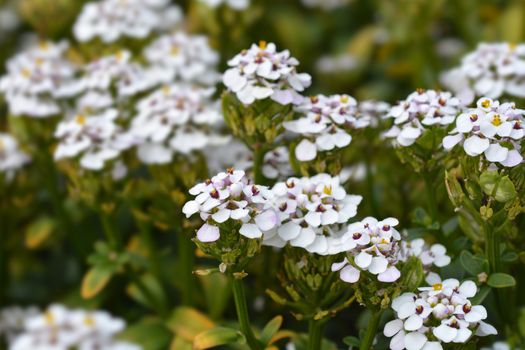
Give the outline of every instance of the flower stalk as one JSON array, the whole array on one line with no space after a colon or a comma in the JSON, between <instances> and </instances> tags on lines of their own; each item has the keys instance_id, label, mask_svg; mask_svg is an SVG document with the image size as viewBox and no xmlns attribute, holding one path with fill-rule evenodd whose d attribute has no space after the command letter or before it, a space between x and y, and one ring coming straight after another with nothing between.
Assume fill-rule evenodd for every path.
<instances>
[{"instance_id":1,"label":"flower stalk","mask_svg":"<svg viewBox=\"0 0 525 350\"><path fill-rule=\"evenodd\" d=\"M313 317L309 322L308 341L307 350L316 350L321 349L323 334L324 322L317 320Z\"/></svg>"},{"instance_id":2,"label":"flower stalk","mask_svg":"<svg viewBox=\"0 0 525 350\"><path fill-rule=\"evenodd\" d=\"M373 311L370 319L364 336L361 341L359 350L367 350L372 349L373 341L375 337L383 311L382 309Z\"/></svg>"},{"instance_id":3,"label":"flower stalk","mask_svg":"<svg viewBox=\"0 0 525 350\"><path fill-rule=\"evenodd\" d=\"M245 293L244 287L242 279L237 277L233 275L229 275L231 276L233 294L236 310L241 332L243 333L246 339L247 343L251 350L261 350L264 348L260 342L256 338L252 330L249 318L248 310Z\"/></svg>"}]
</instances>

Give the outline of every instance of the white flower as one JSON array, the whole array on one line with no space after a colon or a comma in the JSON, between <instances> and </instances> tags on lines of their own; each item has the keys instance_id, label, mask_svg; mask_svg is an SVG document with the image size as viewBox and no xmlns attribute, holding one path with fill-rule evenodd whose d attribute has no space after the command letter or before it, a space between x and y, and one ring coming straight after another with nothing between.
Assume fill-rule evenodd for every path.
<instances>
[{"instance_id":1,"label":"white flower","mask_svg":"<svg viewBox=\"0 0 525 350\"><path fill-rule=\"evenodd\" d=\"M62 350L80 349L84 350L107 349L132 350L138 350L142 348L130 343L118 341L113 338L125 328L125 321L114 317L103 311L95 311L73 310L57 304L51 306L43 313L25 319L24 331L14 339L10 346L10 350L21 350L32 349L39 350L58 349Z\"/></svg>"},{"instance_id":2,"label":"white flower","mask_svg":"<svg viewBox=\"0 0 525 350\"><path fill-rule=\"evenodd\" d=\"M103 0L95 2L90 2L85 4L73 27L73 31L75 38L81 42L88 42L98 37L103 43L112 43L123 37L128 37L136 39L144 39L154 31L166 30L174 27L182 19L182 14L179 7L169 5L169 1L119 0Z\"/></svg>"},{"instance_id":3,"label":"white flower","mask_svg":"<svg viewBox=\"0 0 525 350\"><path fill-rule=\"evenodd\" d=\"M78 114L59 123L55 132L55 137L60 140L54 154L55 160L80 156L80 163L81 167L91 170L101 170L107 161L117 158L123 150L127 149L132 145L132 141L129 136L123 133L121 128L115 123L119 113L114 109L109 109L100 114L90 115Z\"/></svg>"},{"instance_id":4,"label":"white flower","mask_svg":"<svg viewBox=\"0 0 525 350\"><path fill-rule=\"evenodd\" d=\"M161 36L145 48L144 55L149 64L162 68L163 73L164 83L169 83L176 79L188 82L193 82L211 86L216 84L220 80L220 76L216 69L219 61L219 54L209 46L207 37L199 35L189 35L180 31L173 34Z\"/></svg>"},{"instance_id":5,"label":"white flower","mask_svg":"<svg viewBox=\"0 0 525 350\"><path fill-rule=\"evenodd\" d=\"M278 214L280 225L275 230L265 233L263 244L272 246L281 247L288 243L292 246L303 248L312 253L323 255L335 254L352 248L352 242L346 226L347 221L356 215L357 207L362 200L362 196L349 195L340 184L338 177L332 177L327 174L319 174L312 177L290 178L284 182L277 183L272 189L274 196L272 204Z\"/></svg>"},{"instance_id":6,"label":"white flower","mask_svg":"<svg viewBox=\"0 0 525 350\"><path fill-rule=\"evenodd\" d=\"M30 161L30 157L25 153L19 149L18 143L16 139L12 136L8 134L0 132L0 174L5 174L7 181L11 180L17 170L26 164Z\"/></svg>"},{"instance_id":7,"label":"white flower","mask_svg":"<svg viewBox=\"0 0 525 350\"><path fill-rule=\"evenodd\" d=\"M77 67L63 56L69 45L64 41L56 44L46 41L42 41L37 45L33 45L9 60L7 64L7 75L0 79L0 92L4 93L9 107L10 113L17 116L22 115L39 118L43 118L59 114L61 109L58 99L62 97L69 97L78 93L79 87L74 77L77 71Z\"/></svg>"},{"instance_id":8,"label":"white flower","mask_svg":"<svg viewBox=\"0 0 525 350\"><path fill-rule=\"evenodd\" d=\"M223 5L230 7L235 10L243 10L247 8L250 4L250 0L199 0L209 6L214 8Z\"/></svg>"},{"instance_id":9,"label":"white flower","mask_svg":"<svg viewBox=\"0 0 525 350\"><path fill-rule=\"evenodd\" d=\"M343 148L349 145L352 139L347 130L358 128L363 128L369 125L369 121L364 118L357 118L357 103L355 99L348 95L334 95L330 96L318 95L305 100L296 110L305 116L293 121L284 122L283 126L288 130L306 137L297 145L295 152L296 158L301 161L307 161L315 159L318 151L330 151L336 148Z\"/></svg>"},{"instance_id":10,"label":"white flower","mask_svg":"<svg viewBox=\"0 0 525 350\"><path fill-rule=\"evenodd\" d=\"M400 276L400 272L396 266L398 260L399 242L401 238L400 234L394 227L398 224L398 220L393 218L389 218L379 221L371 216L361 221L348 225L348 231L354 246L348 250L347 255L351 256L353 260L351 263L346 257L342 263L336 263L332 265L332 271L340 271L340 278L344 281L350 283L354 283L358 281L363 270L377 276L377 279L382 282L395 282Z\"/></svg>"},{"instance_id":11,"label":"white flower","mask_svg":"<svg viewBox=\"0 0 525 350\"><path fill-rule=\"evenodd\" d=\"M370 100L366 100L358 103L358 118L362 119L367 121L370 127L375 128L379 127L383 119L390 109L390 106L387 102Z\"/></svg>"},{"instance_id":12,"label":"white flower","mask_svg":"<svg viewBox=\"0 0 525 350\"><path fill-rule=\"evenodd\" d=\"M262 171L264 176L269 179L280 179L287 178L293 174L293 171L290 165L288 148L284 146L280 146L269 151L264 154Z\"/></svg>"},{"instance_id":13,"label":"white flower","mask_svg":"<svg viewBox=\"0 0 525 350\"><path fill-rule=\"evenodd\" d=\"M520 109L516 109L514 103L500 103L489 98L485 97L478 100L476 108L472 108L459 115L456 122L456 127L443 140L443 145L446 150L450 150L458 144L462 143L465 151L469 156L475 157L482 154L487 161L493 163L498 163L506 167L513 167L522 163L523 159L520 142L524 139L525 134L523 128L525 120L525 111Z\"/></svg>"},{"instance_id":14,"label":"white flower","mask_svg":"<svg viewBox=\"0 0 525 350\"><path fill-rule=\"evenodd\" d=\"M429 287L419 288L419 293L405 293L393 300L392 307L396 314L397 318L387 323L384 329L384 335L391 338L390 349L395 350L424 350L444 349L442 343L465 343L470 340L473 335L480 336L498 333L493 327L482 321L487 318L487 313L484 307L480 305L472 305L469 299L475 296L478 290L474 282L466 281L460 284L459 280L449 279Z\"/></svg>"},{"instance_id":15,"label":"white flower","mask_svg":"<svg viewBox=\"0 0 525 350\"><path fill-rule=\"evenodd\" d=\"M268 206L272 193L267 187L254 184L251 184L244 171L231 169L226 172L219 173L210 179L191 188L189 193L197 197L193 200L189 201L183 206L183 212L188 218L197 212L205 222L197 232L197 238L202 242L214 242L220 238L220 225L227 222L236 222L241 225L239 229L239 234L251 239L261 238L264 232L275 228L277 224L277 215L273 209Z\"/></svg>"},{"instance_id":16,"label":"white flower","mask_svg":"<svg viewBox=\"0 0 525 350\"><path fill-rule=\"evenodd\" d=\"M442 83L449 89L453 91L466 103L470 103L477 97L485 96L491 98L498 98L504 94L521 98L525 96L525 44L515 45L507 43L480 43L475 51L468 54L463 58L460 66L442 75Z\"/></svg>"},{"instance_id":17,"label":"white flower","mask_svg":"<svg viewBox=\"0 0 525 350\"><path fill-rule=\"evenodd\" d=\"M237 98L244 104L251 104L258 100L270 98L279 103L284 105L289 104L298 104L302 102L303 98L299 93L311 84L311 76L305 73L297 73L296 67L299 63L297 59L291 57L288 49L277 53L275 44L271 43L261 42L258 46L253 44L250 49L243 51L227 62L230 67L223 75L223 82L229 90L236 94Z\"/></svg>"},{"instance_id":18,"label":"white flower","mask_svg":"<svg viewBox=\"0 0 525 350\"><path fill-rule=\"evenodd\" d=\"M452 124L461 110L462 106L458 98L454 97L448 92L440 92L432 90L419 90L409 95L407 99L392 107L386 117L394 120L394 124L390 130L383 134L384 137L395 139L397 144L401 146L410 146L421 136L426 129L435 125L444 126Z\"/></svg>"},{"instance_id":19,"label":"white flower","mask_svg":"<svg viewBox=\"0 0 525 350\"><path fill-rule=\"evenodd\" d=\"M201 150L208 146L226 143L230 139L217 133L214 129L223 120L217 104L209 99L214 92L213 88L201 88L180 84L176 84L160 88L138 102L137 107L138 114L132 119L130 133L138 144L138 158L146 164L163 164L171 162L173 153L175 152L187 155L196 150Z\"/></svg>"},{"instance_id":20,"label":"white flower","mask_svg":"<svg viewBox=\"0 0 525 350\"><path fill-rule=\"evenodd\" d=\"M426 279L427 283L434 283L435 279L435 273L431 271L432 266L441 267L449 265L452 259L446 254L446 247L440 244L433 244L432 246L428 246L423 239L419 239L415 239L409 242L405 241L401 242L399 254L398 258L402 261L406 261L411 257L415 257L419 258L427 277Z\"/></svg>"},{"instance_id":21,"label":"white flower","mask_svg":"<svg viewBox=\"0 0 525 350\"><path fill-rule=\"evenodd\" d=\"M25 307L11 306L0 309L0 340L3 339L7 340L7 343L11 343L16 336L24 330L24 325L26 320L31 317L39 313L38 308L34 307Z\"/></svg>"}]
</instances>

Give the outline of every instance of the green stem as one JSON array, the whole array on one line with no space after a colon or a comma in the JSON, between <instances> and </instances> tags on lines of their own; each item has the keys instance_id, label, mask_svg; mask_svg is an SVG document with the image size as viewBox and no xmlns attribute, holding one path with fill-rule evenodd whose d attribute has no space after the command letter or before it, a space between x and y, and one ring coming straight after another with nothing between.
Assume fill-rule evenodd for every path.
<instances>
[{"instance_id":1,"label":"green stem","mask_svg":"<svg viewBox=\"0 0 525 350\"><path fill-rule=\"evenodd\" d=\"M425 188L427 203L427 207L429 215L433 223L437 222L437 213L438 211L437 206L437 202L435 196L435 188L433 188L433 182L432 180L433 176L428 173L423 173L423 177L425 184Z\"/></svg>"},{"instance_id":2,"label":"green stem","mask_svg":"<svg viewBox=\"0 0 525 350\"><path fill-rule=\"evenodd\" d=\"M161 270L159 256L153 238L152 239L151 227L148 222L143 221L137 218L137 224L139 228L141 235L142 240L146 246L148 250L148 255L151 273L161 282Z\"/></svg>"},{"instance_id":3,"label":"green stem","mask_svg":"<svg viewBox=\"0 0 525 350\"><path fill-rule=\"evenodd\" d=\"M372 349L373 341L376 335L379 324L383 311L382 309L377 311L373 312L370 320L367 326L366 332L360 344L360 350L368 350Z\"/></svg>"},{"instance_id":4,"label":"green stem","mask_svg":"<svg viewBox=\"0 0 525 350\"><path fill-rule=\"evenodd\" d=\"M372 171L371 159L371 155L368 155L365 160L366 170L366 181L368 196L368 201L370 205L370 210L373 216L379 217L379 211L378 207L377 200L374 189L375 185L374 184L374 175Z\"/></svg>"},{"instance_id":5,"label":"green stem","mask_svg":"<svg viewBox=\"0 0 525 350\"><path fill-rule=\"evenodd\" d=\"M252 330L250 323L243 282L242 279L239 279L232 275L231 275L233 295L237 314L238 321L240 325L240 330L244 335L246 339L247 343L251 350L261 350L265 347L257 340Z\"/></svg>"},{"instance_id":6,"label":"green stem","mask_svg":"<svg viewBox=\"0 0 525 350\"><path fill-rule=\"evenodd\" d=\"M307 349L308 350L317 350L321 349L323 330L324 323L319 320L316 320L312 318L309 322L308 340Z\"/></svg>"},{"instance_id":7,"label":"green stem","mask_svg":"<svg viewBox=\"0 0 525 350\"><path fill-rule=\"evenodd\" d=\"M178 250L179 262L182 275L181 277L182 295L182 305L192 305L194 300L194 280L195 276L193 275L194 265L194 251L193 244L190 239L183 230L177 233L178 245Z\"/></svg>"},{"instance_id":8,"label":"green stem","mask_svg":"<svg viewBox=\"0 0 525 350\"><path fill-rule=\"evenodd\" d=\"M500 238L499 234L497 234L489 223L485 221L484 223L485 237L485 245L486 255L489 262L490 272L493 273L497 272L501 272L501 263L499 247L500 243Z\"/></svg>"},{"instance_id":9,"label":"green stem","mask_svg":"<svg viewBox=\"0 0 525 350\"><path fill-rule=\"evenodd\" d=\"M254 180L255 184L264 184L265 179L264 176L262 172L262 168L264 164L264 156L266 152L266 148L262 146L258 145L256 145L253 150L253 168Z\"/></svg>"},{"instance_id":10,"label":"green stem","mask_svg":"<svg viewBox=\"0 0 525 350\"><path fill-rule=\"evenodd\" d=\"M102 209L100 212L100 215L104 233L108 242L113 249L119 249L120 247L119 239L117 233L114 228L112 221L112 217L111 214L106 212Z\"/></svg>"}]
</instances>

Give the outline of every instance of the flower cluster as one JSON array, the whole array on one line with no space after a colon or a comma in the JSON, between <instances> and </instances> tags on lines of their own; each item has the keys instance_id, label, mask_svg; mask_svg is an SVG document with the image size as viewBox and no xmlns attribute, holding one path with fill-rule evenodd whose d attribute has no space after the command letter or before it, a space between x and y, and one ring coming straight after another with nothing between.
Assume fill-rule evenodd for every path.
<instances>
[{"instance_id":1,"label":"flower cluster","mask_svg":"<svg viewBox=\"0 0 525 350\"><path fill-rule=\"evenodd\" d=\"M220 76L216 69L219 59L218 53L211 48L208 43L207 37L200 35L189 35L181 31L172 34L159 37L144 49L144 56L149 64L161 68L163 73L164 82L170 82L176 80L198 83L210 86L215 84L220 80Z\"/></svg>"},{"instance_id":2,"label":"flower cluster","mask_svg":"<svg viewBox=\"0 0 525 350\"><path fill-rule=\"evenodd\" d=\"M243 10L247 8L250 4L250 0L199 0L209 6L214 8L223 5L225 5L235 10Z\"/></svg>"},{"instance_id":3,"label":"flower cluster","mask_svg":"<svg viewBox=\"0 0 525 350\"><path fill-rule=\"evenodd\" d=\"M188 201L183 208L183 212L188 218L197 212L205 222L197 232L197 238L202 242L214 242L220 238L220 225L229 221L240 224L239 234L252 239L262 237L263 233L276 227L277 221L277 216L274 210L267 205L272 193L267 187L254 184L246 177L244 171L231 169L226 172L221 172L210 179L193 187L189 191L191 195L196 196L195 200Z\"/></svg>"},{"instance_id":4,"label":"flower cluster","mask_svg":"<svg viewBox=\"0 0 525 350\"><path fill-rule=\"evenodd\" d=\"M318 95L305 100L306 101L295 109L305 116L299 119L283 123L284 127L288 130L306 137L297 146L294 153L299 161L307 161L315 159L317 155L317 151L330 151L336 148L343 148L349 145L352 138L344 128L362 128L369 125L368 121L364 118L357 118L357 102L353 97L346 95L334 95L330 96Z\"/></svg>"},{"instance_id":5,"label":"flower cluster","mask_svg":"<svg viewBox=\"0 0 525 350\"><path fill-rule=\"evenodd\" d=\"M466 103L472 102L477 97L486 96L490 98L498 98L504 94L519 97L525 97L525 44L516 45L505 43L480 43L476 50L470 53L463 58L460 66L444 74L442 78L442 82L446 87L452 91Z\"/></svg>"},{"instance_id":6,"label":"flower cluster","mask_svg":"<svg viewBox=\"0 0 525 350\"><path fill-rule=\"evenodd\" d=\"M0 310L0 343L2 343L2 339L6 340L7 343L11 343L14 338L21 332L23 331L25 322L28 318L32 317L38 314L39 312L38 308L34 307L25 307L11 306L1 309Z\"/></svg>"},{"instance_id":7,"label":"flower cluster","mask_svg":"<svg viewBox=\"0 0 525 350\"><path fill-rule=\"evenodd\" d=\"M499 163L504 166L509 167L513 167L521 163L523 160L520 143L523 139L525 135L523 128L525 120L525 111L520 109L516 109L514 103L499 103L499 101L484 97L477 101L477 107L466 110L465 112L458 116L455 127L450 134L443 139L443 145L445 149L449 150L461 142L464 149L467 154L474 157L483 154L486 160L493 163Z\"/></svg>"},{"instance_id":8,"label":"flower cluster","mask_svg":"<svg viewBox=\"0 0 525 350\"><path fill-rule=\"evenodd\" d=\"M98 37L103 43L111 43L116 41L121 38L128 37L136 39L144 39L154 31L165 30L172 28L181 20L182 14L180 8L174 6L170 6L168 0L103 0L95 2L90 2L85 4L73 27L73 32L76 39L81 42L88 42Z\"/></svg>"},{"instance_id":9,"label":"flower cluster","mask_svg":"<svg viewBox=\"0 0 525 350\"><path fill-rule=\"evenodd\" d=\"M73 310L60 305L51 305L45 312L31 317L26 318L23 332L14 339L10 346L10 350L20 350L33 349L37 350L54 349L70 350L74 349L93 350L97 349L118 350L140 350L140 347L130 343L115 340L114 336L125 329L125 321L114 317L103 311L96 311L92 312L81 310Z\"/></svg>"},{"instance_id":10,"label":"flower cluster","mask_svg":"<svg viewBox=\"0 0 525 350\"><path fill-rule=\"evenodd\" d=\"M476 284L470 280L462 283L455 279L447 279L441 283L437 283L429 287L421 287L417 293L405 293L393 300L392 307L396 313L397 318L387 323L384 329L384 335L391 338L390 349L397 350L443 349L442 343L466 343L473 335L482 336L497 334L496 328L482 321L487 318L486 309L480 305L473 305L469 299L475 296L477 292Z\"/></svg>"},{"instance_id":11,"label":"flower cluster","mask_svg":"<svg viewBox=\"0 0 525 350\"><path fill-rule=\"evenodd\" d=\"M398 257L400 261L406 261L411 257L417 257L421 262L426 275L426 282L430 284L438 283L441 279L436 273L431 271L432 266L443 267L449 265L452 259L447 254L446 247L441 244L434 244L431 246L427 245L424 239L420 238L409 241L402 240Z\"/></svg>"},{"instance_id":12,"label":"flower cluster","mask_svg":"<svg viewBox=\"0 0 525 350\"><path fill-rule=\"evenodd\" d=\"M163 164L171 162L174 152L188 154L195 150L201 150L210 145L222 144L228 141L228 137L220 135L212 129L221 122L222 116L219 111L217 104L212 104L209 100L214 91L213 88L204 89L178 84L174 84L169 86L165 86L155 91L137 103L138 114L133 118L129 132L138 144L138 158L146 164Z\"/></svg>"},{"instance_id":13,"label":"flower cluster","mask_svg":"<svg viewBox=\"0 0 525 350\"><path fill-rule=\"evenodd\" d=\"M237 98L244 104L251 104L258 100L265 99L269 97L275 101L283 105L292 104L296 105L302 102L303 98L299 93L311 84L311 78L309 74L303 73L297 73L296 67L299 63L297 59L291 57L288 50L277 52L275 44L262 41L259 45L253 44L250 49L243 51L227 62L230 67L223 75L223 82L229 90L236 94Z\"/></svg>"},{"instance_id":14,"label":"flower cluster","mask_svg":"<svg viewBox=\"0 0 525 350\"><path fill-rule=\"evenodd\" d=\"M392 107L386 117L394 119L394 124L391 129L384 133L384 137L389 138L394 138L399 145L404 146L410 146L420 137L427 128L436 125L449 125L453 123L460 112L462 106L460 100L448 92L440 92L432 90L418 90L409 95L407 99Z\"/></svg>"},{"instance_id":15,"label":"flower cluster","mask_svg":"<svg viewBox=\"0 0 525 350\"><path fill-rule=\"evenodd\" d=\"M278 214L280 224L276 229L265 234L263 244L280 247L288 243L292 246L303 248L312 253L322 255L337 254L352 248L352 240L346 224L348 220L356 215L357 207L362 200L361 196L347 194L345 190L341 185L338 177L333 177L327 174L319 174L312 177L290 178L284 182L277 183L272 189L273 194L272 205Z\"/></svg>"},{"instance_id":16,"label":"flower cluster","mask_svg":"<svg viewBox=\"0 0 525 350\"><path fill-rule=\"evenodd\" d=\"M6 174L6 179L11 179L15 172L24 165L30 161L30 157L25 153L19 149L18 143L16 139L9 134L4 133L0 132L0 174Z\"/></svg>"},{"instance_id":17,"label":"flower cluster","mask_svg":"<svg viewBox=\"0 0 525 350\"><path fill-rule=\"evenodd\" d=\"M292 175L293 175L293 171L290 165L289 160L289 152L287 147L283 146L279 146L269 151L264 155L263 162L262 171L264 176L269 179L278 179L287 178Z\"/></svg>"},{"instance_id":18,"label":"flower cluster","mask_svg":"<svg viewBox=\"0 0 525 350\"><path fill-rule=\"evenodd\" d=\"M390 108L389 104L383 101L366 100L358 103L358 118L362 119L367 121L370 127L375 128L379 127L386 114L387 114Z\"/></svg>"},{"instance_id":19,"label":"flower cluster","mask_svg":"<svg viewBox=\"0 0 525 350\"><path fill-rule=\"evenodd\" d=\"M55 151L54 156L56 160L80 156L80 165L87 169L94 170L98 170L102 169L107 161L114 159L124 150L128 148L132 145L132 141L129 135L125 134L120 127L115 123L118 116L118 111L114 109L108 109L102 113L90 115L78 114L64 120L59 123L55 132L55 137L59 139L59 143Z\"/></svg>"},{"instance_id":20,"label":"flower cluster","mask_svg":"<svg viewBox=\"0 0 525 350\"><path fill-rule=\"evenodd\" d=\"M332 271L340 271L340 277L344 282L353 283L359 281L361 275L361 271L366 271L374 275L377 275L377 279L382 282L395 282L400 276L400 272L396 266L398 260L399 245L401 237L399 233L395 228L398 223L398 219L390 218L379 221L371 216L361 221L348 225L348 231L351 236L352 247L347 252L351 259L346 258L341 262L332 264Z\"/></svg>"},{"instance_id":21,"label":"flower cluster","mask_svg":"<svg viewBox=\"0 0 525 350\"><path fill-rule=\"evenodd\" d=\"M0 79L0 92L4 93L11 113L16 116L23 115L31 117L42 118L57 115L62 111L57 99L73 95L79 91L75 86L74 79L77 69L75 65L64 57L69 45L65 42L55 43L43 41L37 45L33 45L10 59L7 63L7 75Z\"/></svg>"}]
</instances>

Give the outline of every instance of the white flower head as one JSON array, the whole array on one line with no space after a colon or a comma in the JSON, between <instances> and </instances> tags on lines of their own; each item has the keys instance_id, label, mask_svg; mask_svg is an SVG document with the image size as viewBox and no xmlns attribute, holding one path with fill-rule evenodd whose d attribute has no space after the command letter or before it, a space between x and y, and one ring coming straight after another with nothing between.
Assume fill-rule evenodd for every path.
<instances>
[{"instance_id":1,"label":"white flower head","mask_svg":"<svg viewBox=\"0 0 525 350\"><path fill-rule=\"evenodd\" d=\"M102 170L107 162L116 158L120 155L122 151L130 147L132 143L130 136L125 134L122 129L116 122L118 115L118 111L114 109L109 109L99 114L88 115L82 114L78 114L59 123L55 131L55 137L59 139L59 143L55 151L54 156L56 160L80 157L80 166L86 169L93 170Z\"/></svg>"},{"instance_id":2,"label":"white flower head","mask_svg":"<svg viewBox=\"0 0 525 350\"><path fill-rule=\"evenodd\" d=\"M68 43L64 41L56 44L48 41L42 41L11 58L7 63L7 74L0 79L0 92L4 93L9 107L10 113L17 116L23 115L36 118L43 118L60 114L61 108L58 99L62 97L69 97L78 93L78 85L74 77L78 68L71 62L65 58L65 52L68 48Z\"/></svg>"},{"instance_id":3,"label":"white flower head","mask_svg":"<svg viewBox=\"0 0 525 350\"><path fill-rule=\"evenodd\" d=\"M304 115L301 118L283 123L284 127L290 131L306 137L297 146L294 153L299 161L307 161L315 159L318 151L329 151L348 146L352 139L347 130L359 128L363 128L369 125L369 120L357 117L357 103L355 99L348 95L334 95L330 96L318 95L305 100L296 110Z\"/></svg>"},{"instance_id":4,"label":"white flower head","mask_svg":"<svg viewBox=\"0 0 525 350\"><path fill-rule=\"evenodd\" d=\"M362 119L367 121L370 127L375 128L379 127L386 114L388 113L391 107L387 102L370 100L366 100L358 103L358 118Z\"/></svg>"},{"instance_id":5,"label":"white flower head","mask_svg":"<svg viewBox=\"0 0 525 350\"><path fill-rule=\"evenodd\" d=\"M4 339L7 340L7 343L11 343L16 336L21 333L24 329L24 325L27 319L39 313L38 308L34 307L28 307L11 306L0 309L0 339Z\"/></svg>"},{"instance_id":6,"label":"white flower head","mask_svg":"<svg viewBox=\"0 0 525 350\"><path fill-rule=\"evenodd\" d=\"M196 150L202 150L209 146L224 144L229 141L229 137L220 135L215 129L223 120L217 103L211 101L211 96L214 92L214 88L202 88L181 84L172 84L158 89L138 102L137 107L137 115L132 119L130 133L138 145L138 156L141 161L147 164L165 164L171 162L174 153L187 155Z\"/></svg>"},{"instance_id":7,"label":"white flower head","mask_svg":"<svg viewBox=\"0 0 525 350\"><path fill-rule=\"evenodd\" d=\"M262 171L264 176L269 179L280 179L287 178L293 174L293 171L290 165L288 148L284 146L279 146L269 151L264 155Z\"/></svg>"},{"instance_id":8,"label":"white flower head","mask_svg":"<svg viewBox=\"0 0 525 350\"><path fill-rule=\"evenodd\" d=\"M220 7L218 6L224 5L238 11L244 10L249 7L250 3L250 0L200 0L200 1L209 6L213 8Z\"/></svg>"},{"instance_id":9,"label":"white flower head","mask_svg":"<svg viewBox=\"0 0 525 350\"><path fill-rule=\"evenodd\" d=\"M392 307L396 314L396 319L387 323L384 329L384 335L391 338L390 349L397 350L443 349L443 343L465 343L475 336L481 336L498 333L493 327L483 321L487 318L486 309L480 305L472 305L469 299L475 296L477 292L476 284L471 281L460 282L454 279L448 279L428 287L419 288L419 293L405 293L393 300Z\"/></svg>"},{"instance_id":10,"label":"white flower head","mask_svg":"<svg viewBox=\"0 0 525 350\"><path fill-rule=\"evenodd\" d=\"M354 259L350 262L346 257L342 263L334 263L332 266L332 271L340 271L340 278L344 281L350 283L355 283L361 278L361 271L367 271L372 274L377 276L377 279L382 282L395 282L400 276L400 272L396 266L398 260L399 244L401 237L399 233L394 227L398 225L398 220L394 218L389 218L379 221L371 216L361 221L352 224L348 226L348 232L354 247L346 252Z\"/></svg>"},{"instance_id":11,"label":"white flower head","mask_svg":"<svg viewBox=\"0 0 525 350\"><path fill-rule=\"evenodd\" d=\"M18 141L14 137L9 134L0 132L0 174L5 174L7 180L10 181L18 169L19 169L30 161L30 157L19 148Z\"/></svg>"},{"instance_id":12,"label":"white flower head","mask_svg":"<svg viewBox=\"0 0 525 350\"><path fill-rule=\"evenodd\" d=\"M142 348L130 343L118 341L114 339L117 334L124 330L125 322L119 318L115 318L104 311L90 311L69 309L62 305L55 304L48 307L45 312L26 318L23 332L14 339L10 346L12 350L34 349L38 350L55 349L108 349L131 350L139 350Z\"/></svg>"},{"instance_id":13,"label":"white flower head","mask_svg":"<svg viewBox=\"0 0 525 350\"><path fill-rule=\"evenodd\" d=\"M269 98L283 105L292 104L297 105L302 102L303 98L300 93L311 84L311 76L305 73L299 73L295 70L300 61L291 56L288 50L277 52L275 44L262 41L259 45L253 44L250 49L244 50L233 58L227 62L230 67L223 75L223 82L229 90L236 94L237 98L243 103L247 105L251 104L258 100Z\"/></svg>"},{"instance_id":14,"label":"white flower head","mask_svg":"<svg viewBox=\"0 0 525 350\"><path fill-rule=\"evenodd\" d=\"M275 230L265 233L263 244L272 246L281 247L288 243L292 246L303 248L309 252L321 255L333 255L352 248L352 244L347 228L347 221L356 215L358 206L362 199L361 196L347 194L345 190L341 185L338 177L333 177L327 174L319 174L312 177L290 178L283 182L277 183L272 189L274 196L272 204L278 214L280 225Z\"/></svg>"},{"instance_id":15,"label":"white flower head","mask_svg":"<svg viewBox=\"0 0 525 350\"><path fill-rule=\"evenodd\" d=\"M386 117L394 120L394 126L382 135L386 138L395 139L396 144L404 147L412 145L427 129L435 125L442 126L447 126L451 124L456 120L456 116L462 111L462 105L460 100L448 92L441 92L433 90L418 90L409 95L407 99L392 107Z\"/></svg>"},{"instance_id":16,"label":"white flower head","mask_svg":"<svg viewBox=\"0 0 525 350\"><path fill-rule=\"evenodd\" d=\"M503 166L508 167L513 167L523 162L521 143L525 136L524 128L525 124L525 110L517 109L513 103L504 103L500 104L499 101L484 97L478 100L476 108L472 108L459 115L456 122L456 127L443 140L443 145L446 150L450 150L458 144L462 144L465 151L469 156L475 157L481 155L490 163L498 163Z\"/></svg>"},{"instance_id":17,"label":"white flower head","mask_svg":"<svg viewBox=\"0 0 525 350\"><path fill-rule=\"evenodd\" d=\"M495 99L500 97L505 94L510 96L521 97L525 97L525 44L515 45L507 43L480 43L475 51L466 55L462 60L460 66L449 71L442 75L442 83L459 97L466 103L472 102L475 98L484 96Z\"/></svg>"},{"instance_id":18,"label":"white flower head","mask_svg":"<svg viewBox=\"0 0 525 350\"><path fill-rule=\"evenodd\" d=\"M209 46L207 37L200 35L189 35L181 31L172 34L161 36L144 49L144 55L149 64L162 68L164 81L166 83L176 80L180 80L186 82L198 83L210 86L215 85L220 79L220 75L217 70L217 65L219 61L219 54Z\"/></svg>"},{"instance_id":19,"label":"white flower head","mask_svg":"<svg viewBox=\"0 0 525 350\"><path fill-rule=\"evenodd\" d=\"M244 171L229 169L228 171L219 173L210 179L191 188L189 193L197 197L193 200L189 201L183 206L183 212L187 218L198 212L204 223L197 232L197 239L203 242L214 242L220 238L220 225L227 222L240 224L239 234L251 239L257 239L262 237L264 232L274 229L278 222L277 214L268 204L273 193L266 187L254 184L246 177Z\"/></svg>"},{"instance_id":20,"label":"white flower head","mask_svg":"<svg viewBox=\"0 0 525 350\"><path fill-rule=\"evenodd\" d=\"M73 27L73 32L76 39L81 42L88 42L98 37L103 43L111 43L125 37L137 39L144 39L150 35L153 31L163 31L174 27L182 19L182 13L179 7L170 5L168 0L156 1L134 0L102 0L85 4Z\"/></svg>"}]
</instances>

